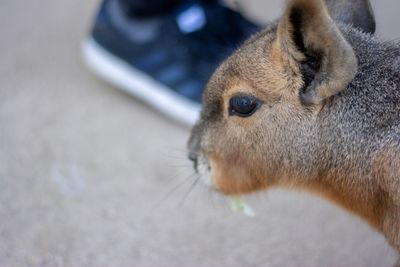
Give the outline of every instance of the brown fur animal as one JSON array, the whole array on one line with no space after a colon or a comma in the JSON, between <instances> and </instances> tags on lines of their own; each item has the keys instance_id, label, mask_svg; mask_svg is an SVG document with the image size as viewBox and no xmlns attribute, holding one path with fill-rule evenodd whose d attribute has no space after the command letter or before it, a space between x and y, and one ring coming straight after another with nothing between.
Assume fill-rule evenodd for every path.
<instances>
[{"instance_id":1,"label":"brown fur animal","mask_svg":"<svg viewBox=\"0 0 400 267\"><path fill-rule=\"evenodd\" d=\"M327 0L328 6L320 0L291 0L288 4L281 19L250 39L220 66L211 77L203 96L203 108L201 117L193 129L189 143L190 157L201 174L211 185L224 194L241 194L276 186L295 187L320 194L362 217L384 234L390 243L400 252L400 43L384 42L372 35L376 25L368 1L347 1L348 5L363 5L362 14L342 15L338 6Z\"/></svg>"}]
</instances>

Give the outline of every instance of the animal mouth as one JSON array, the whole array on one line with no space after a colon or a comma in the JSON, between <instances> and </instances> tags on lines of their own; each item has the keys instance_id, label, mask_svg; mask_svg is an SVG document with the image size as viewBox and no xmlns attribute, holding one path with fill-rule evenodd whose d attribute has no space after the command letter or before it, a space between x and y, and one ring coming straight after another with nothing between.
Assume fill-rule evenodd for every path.
<instances>
[{"instance_id":1,"label":"animal mouth","mask_svg":"<svg viewBox=\"0 0 400 267\"><path fill-rule=\"evenodd\" d=\"M255 217L255 213L252 207L244 201L240 194L232 194L232 192L226 191L222 188L219 187L218 179L222 179L215 176L214 170L212 166L216 169L218 169L213 160L209 161L206 157L199 157L195 164L195 170L200 176L206 186L208 186L215 191L223 194L227 196L227 202L230 208L233 212L241 214L248 217ZM226 177L226 175L223 179L233 180L230 177Z\"/></svg>"},{"instance_id":2,"label":"animal mouth","mask_svg":"<svg viewBox=\"0 0 400 267\"><path fill-rule=\"evenodd\" d=\"M210 164L207 158L203 156L199 156L195 164L195 170L199 175L202 180L203 180L204 184L210 187L215 188L212 178L212 169Z\"/></svg>"}]
</instances>

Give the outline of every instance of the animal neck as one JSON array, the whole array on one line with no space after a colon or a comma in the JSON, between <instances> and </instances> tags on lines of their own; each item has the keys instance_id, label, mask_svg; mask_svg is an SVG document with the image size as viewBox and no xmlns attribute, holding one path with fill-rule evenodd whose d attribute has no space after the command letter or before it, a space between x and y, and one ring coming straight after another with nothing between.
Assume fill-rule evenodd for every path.
<instances>
[{"instance_id":1,"label":"animal neck","mask_svg":"<svg viewBox=\"0 0 400 267\"><path fill-rule=\"evenodd\" d=\"M384 196L378 194L369 188L368 182L361 184L352 182L357 178L351 176L341 177L332 172L327 172L329 173L321 174L311 182L305 185L305 189L325 198L368 221L371 226L381 231L382 231L382 220L385 209L386 203Z\"/></svg>"},{"instance_id":2,"label":"animal neck","mask_svg":"<svg viewBox=\"0 0 400 267\"><path fill-rule=\"evenodd\" d=\"M351 126L345 126L340 129L336 125L335 129L329 129L320 133L319 158L314 172L310 173L313 177L307 185L308 189L328 199L365 219L374 227L381 230L382 226L382 216L386 208L388 199L385 192L381 188L379 181L374 173L374 148L372 141L357 135L357 129L351 130Z\"/></svg>"},{"instance_id":3,"label":"animal neck","mask_svg":"<svg viewBox=\"0 0 400 267\"><path fill-rule=\"evenodd\" d=\"M283 181L284 186L297 187L317 194L360 216L365 219L375 228L382 230L382 224L381 219L387 204L387 199L385 193L379 190L378 181L374 178L371 158L373 154L365 154L362 148L368 150L366 144L359 143L357 148L353 145L351 140L347 140L337 132L331 130L322 133L319 127L302 127L306 130L299 137L292 142L293 148L290 154L292 159L290 164L287 168ZM363 140L356 138L361 142Z\"/></svg>"}]
</instances>

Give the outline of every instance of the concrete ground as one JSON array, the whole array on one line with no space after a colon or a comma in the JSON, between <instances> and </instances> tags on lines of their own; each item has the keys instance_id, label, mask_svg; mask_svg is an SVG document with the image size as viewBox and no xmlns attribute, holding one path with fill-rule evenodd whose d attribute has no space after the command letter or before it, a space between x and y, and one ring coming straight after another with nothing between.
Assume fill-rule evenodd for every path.
<instances>
[{"instance_id":1,"label":"concrete ground","mask_svg":"<svg viewBox=\"0 0 400 267\"><path fill-rule=\"evenodd\" d=\"M358 218L327 202L301 193L276 190L254 196L249 199L258 214L256 218L250 219L231 212L223 198L198 185L187 195L194 180L191 168L185 157L185 145L189 130L167 120L136 100L92 76L81 63L79 43L86 32L98 1L91 0L34 0L28 1L2 0L0 4L0 25L2 25L0 51L0 267L36 266L138 266L149 267L192 266L330 266L334 267L389 266L394 262L396 255L381 235L373 230ZM395 38L400 37L398 12L400 5L398 0L374 0L380 36ZM240 1L252 17L264 21L278 15L282 1Z\"/></svg>"}]
</instances>

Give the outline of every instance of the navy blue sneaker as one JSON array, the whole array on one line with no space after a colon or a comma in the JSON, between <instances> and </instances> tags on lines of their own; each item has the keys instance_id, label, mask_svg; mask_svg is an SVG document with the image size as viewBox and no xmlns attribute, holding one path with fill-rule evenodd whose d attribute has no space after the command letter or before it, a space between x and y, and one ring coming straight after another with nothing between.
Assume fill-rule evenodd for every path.
<instances>
[{"instance_id":1,"label":"navy blue sneaker","mask_svg":"<svg viewBox=\"0 0 400 267\"><path fill-rule=\"evenodd\" d=\"M249 22L238 13L217 3L209 4L192 3L178 8L171 14L162 17L150 18L137 18L127 16L117 0L104 0L100 8L90 35L84 42L82 48L85 61L91 70L100 77L146 102L156 109L174 119L187 125L193 125L200 113L202 89L219 63L250 35L258 30L257 26Z\"/></svg>"}]
</instances>

